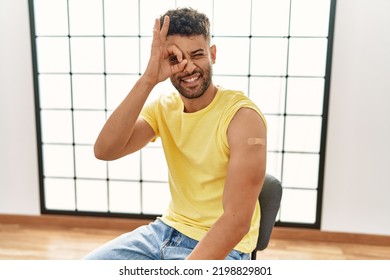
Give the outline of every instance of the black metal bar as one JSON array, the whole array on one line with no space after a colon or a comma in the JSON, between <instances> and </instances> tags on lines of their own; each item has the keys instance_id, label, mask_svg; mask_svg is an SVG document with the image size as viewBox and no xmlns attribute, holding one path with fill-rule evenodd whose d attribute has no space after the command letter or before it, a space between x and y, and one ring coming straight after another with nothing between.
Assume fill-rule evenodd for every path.
<instances>
[{"instance_id":1,"label":"black metal bar","mask_svg":"<svg viewBox=\"0 0 390 280\"><path fill-rule=\"evenodd\" d=\"M34 89L35 105L36 131L37 149L38 166L39 178L39 187L40 205L40 209L41 213L44 211L45 207L44 186L43 169L43 163L42 140L41 131L42 133L41 122L40 108L39 87L37 57L36 35L35 28L35 22L34 5L33 0L28 0L29 9L30 29L32 60Z\"/></svg>"},{"instance_id":2,"label":"black metal bar","mask_svg":"<svg viewBox=\"0 0 390 280\"><path fill-rule=\"evenodd\" d=\"M125 213L105 212L85 211L81 211L75 210L77 211L68 210L70 211L64 210L55 210L51 209L45 211L45 214L56 215L61 215L78 216L82 216L103 217L123 218L132 219L154 219L160 216L162 215L154 214L132 213Z\"/></svg>"},{"instance_id":3,"label":"black metal bar","mask_svg":"<svg viewBox=\"0 0 390 280\"><path fill-rule=\"evenodd\" d=\"M334 30L335 22L336 4L336 0L332 0L331 2L329 23L328 32L328 38L327 53L325 81L324 89L323 110L323 115L321 136L320 151L319 173L318 184L318 194L317 205L316 222L315 224L317 228L321 228L321 217L323 201L324 178L325 166L326 147L327 133L328 116L329 106L330 90L331 80L331 74L332 58L333 48Z\"/></svg>"}]
</instances>

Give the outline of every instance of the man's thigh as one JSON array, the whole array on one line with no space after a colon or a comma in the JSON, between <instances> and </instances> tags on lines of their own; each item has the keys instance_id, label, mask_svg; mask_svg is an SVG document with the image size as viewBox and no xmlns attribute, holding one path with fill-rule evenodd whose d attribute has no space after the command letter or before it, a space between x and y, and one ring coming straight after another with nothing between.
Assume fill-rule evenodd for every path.
<instances>
[{"instance_id":1,"label":"man's thigh","mask_svg":"<svg viewBox=\"0 0 390 280\"><path fill-rule=\"evenodd\" d=\"M162 226L160 221L158 221L148 225L142 226L129 233L126 233L112 240L88 254L83 258L89 260L147 260L160 259L160 253L161 239L164 234L160 228Z\"/></svg>"},{"instance_id":2,"label":"man's thigh","mask_svg":"<svg viewBox=\"0 0 390 280\"><path fill-rule=\"evenodd\" d=\"M124 234L100 247L84 257L84 259L95 260L178 260L185 259L192 251L199 242L186 236L165 224L159 220L156 221L148 225L139 228L131 232ZM249 254L244 254L234 250L225 258L228 260L242 260L249 259Z\"/></svg>"},{"instance_id":3,"label":"man's thigh","mask_svg":"<svg viewBox=\"0 0 390 280\"><path fill-rule=\"evenodd\" d=\"M175 230L174 229L169 237L165 242L161 250L161 255L163 259L170 260L180 260L184 259L191 253L198 243L199 242L186 236ZM228 260L247 260L250 258L250 254L242 253L236 250L232 250L229 254L225 259Z\"/></svg>"}]
</instances>

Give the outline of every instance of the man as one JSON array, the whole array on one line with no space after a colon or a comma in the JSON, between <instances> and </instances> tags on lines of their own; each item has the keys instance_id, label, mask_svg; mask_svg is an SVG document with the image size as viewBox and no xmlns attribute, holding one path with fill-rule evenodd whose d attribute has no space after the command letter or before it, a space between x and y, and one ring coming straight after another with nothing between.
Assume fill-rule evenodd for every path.
<instances>
[{"instance_id":1,"label":"man","mask_svg":"<svg viewBox=\"0 0 390 280\"><path fill-rule=\"evenodd\" d=\"M169 171L169 183L172 199L167 212L153 223L121 236L89 254L85 259L249 259L249 254L255 247L258 232L260 211L257 199L264 179L266 162L266 127L264 117L256 106L242 93L217 87L212 80L212 66L216 59L216 45L210 46L210 28L208 18L203 14L188 8L169 10L165 15L155 21L150 59L146 70L123 101L108 119L97 139L94 148L96 157L103 160L115 160L139 150L149 142L161 137ZM155 101L145 106L145 102L154 87L169 77L178 92L165 96L161 96Z\"/></svg>"}]
</instances>

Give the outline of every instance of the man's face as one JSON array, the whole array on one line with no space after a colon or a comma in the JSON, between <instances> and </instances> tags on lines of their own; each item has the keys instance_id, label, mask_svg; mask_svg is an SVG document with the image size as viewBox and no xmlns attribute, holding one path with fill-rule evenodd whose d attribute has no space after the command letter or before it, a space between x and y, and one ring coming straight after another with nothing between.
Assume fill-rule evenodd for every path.
<instances>
[{"instance_id":1,"label":"man's face","mask_svg":"<svg viewBox=\"0 0 390 280\"><path fill-rule=\"evenodd\" d=\"M215 46L210 47L203 35L197 35L188 37L188 36L173 35L167 37L166 43L169 45L173 44L177 46L182 53L183 59L187 59L188 62L184 70L171 76L170 79L173 85L179 92L182 96L188 99L193 99L201 97L208 88L212 80L212 63L215 59ZM169 59L170 63L177 63L176 57L170 57Z\"/></svg>"}]
</instances>

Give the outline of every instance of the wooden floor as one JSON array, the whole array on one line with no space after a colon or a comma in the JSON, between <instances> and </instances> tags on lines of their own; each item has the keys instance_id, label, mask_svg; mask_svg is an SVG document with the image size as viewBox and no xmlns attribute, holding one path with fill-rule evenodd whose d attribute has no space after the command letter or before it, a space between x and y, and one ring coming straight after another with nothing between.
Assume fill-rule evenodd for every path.
<instances>
[{"instance_id":1,"label":"wooden floor","mask_svg":"<svg viewBox=\"0 0 390 280\"><path fill-rule=\"evenodd\" d=\"M390 246L367 245L343 243L338 243L305 241L280 240L276 239L271 241L269 247L263 252L258 252L258 259L277 260L354 260L390 260Z\"/></svg>"},{"instance_id":2,"label":"wooden floor","mask_svg":"<svg viewBox=\"0 0 390 280\"><path fill-rule=\"evenodd\" d=\"M73 227L38 225L4 223L0 223L0 259L5 260L37 260L56 260L79 259L92 250L100 245L124 232L125 231L117 229L109 230ZM305 241L286 239L279 239L273 238L270 242L269 247L264 251L258 253L258 259L273 260L344 260L363 259L367 260L376 259L381 259L390 260L390 246L368 245L335 242Z\"/></svg>"}]
</instances>

